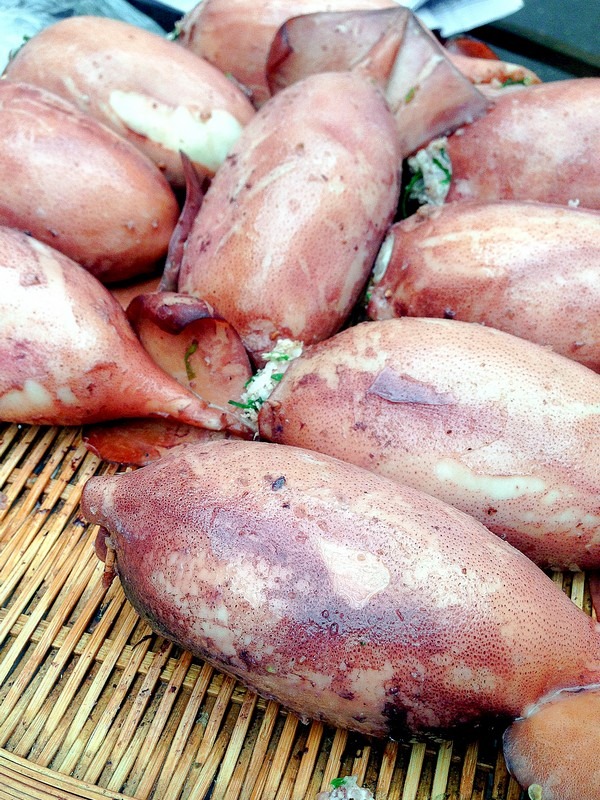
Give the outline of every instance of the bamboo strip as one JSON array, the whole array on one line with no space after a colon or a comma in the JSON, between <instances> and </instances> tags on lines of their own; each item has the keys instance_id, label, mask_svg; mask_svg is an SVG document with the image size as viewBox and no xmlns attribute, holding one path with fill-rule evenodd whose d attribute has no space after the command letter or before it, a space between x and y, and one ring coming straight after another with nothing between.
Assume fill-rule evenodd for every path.
<instances>
[{"instance_id":1,"label":"bamboo strip","mask_svg":"<svg viewBox=\"0 0 600 800\"><path fill-rule=\"evenodd\" d=\"M394 773L390 790L387 800L401 800L402 792L404 787L406 771L410 755L410 751L404 746L400 746L396 763L396 767Z\"/></svg>"},{"instance_id":2,"label":"bamboo strip","mask_svg":"<svg viewBox=\"0 0 600 800\"><path fill-rule=\"evenodd\" d=\"M32 795L28 792L26 796L22 790L13 785L11 785L4 789L0 788L0 800L32 800ZM45 800L52 800L49 794ZM37 800L34 797L33 800ZM69 798L64 799L69 800Z\"/></svg>"},{"instance_id":3,"label":"bamboo strip","mask_svg":"<svg viewBox=\"0 0 600 800\"><path fill-rule=\"evenodd\" d=\"M437 756L436 764L431 792L431 800L444 800L451 763L453 744L452 740L445 740L440 743Z\"/></svg>"},{"instance_id":4,"label":"bamboo strip","mask_svg":"<svg viewBox=\"0 0 600 800\"><path fill-rule=\"evenodd\" d=\"M143 750L148 729L156 711L157 706L162 696L161 686L157 691L152 691L148 698L148 704L144 714L139 723L131 731L130 737L125 744L124 751L120 760L116 765L111 754L98 781L101 785L105 785L110 789L129 794L128 778L133 764L139 753Z\"/></svg>"},{"instance_id":5,"label":"bamboo strip","mask_svg":"<svg viewBox=\"0 0 600 800\"><path fill-rule=\"evenodd\" d=\"M416 800L430 800L431 796L431 792L435 766L434 753L428 749L427 749L421 773L420 782L417 788Z\"/></svg>"},{"instance_id":6,"label":"bamboo strip","mask_svg":"<svg viewBox=\"0 0 600 800\"><path fill-rule=\"evenodd\" d=\"M492 795L495 797L505 797L509 780L509 775L505 760L501 748L497 752L497 757L494 772L492 791Z\"/></svg>"},{"instance_id":7,"label":"bamboo strip","mask_svg":"<svg viewBox=\"0 0 600 800\"><path fill-rule=\"evenodd\" d=\"M459 794L460 800L471 800L473 794L479 744L479 740L475 740L468 743L464 757L460 783Z\"/></svg>"},{"instance_id":8,"label":"bamboo strip","mask_svg":"<svg viewBox=\"0 0 600 800\"><path fill-rule=\"evenodd\" d=\"M76 665L61 693L60 701L56 704L48 718L38 739L37 748L32 750L31 757L39 764L47 765L60 745L60 735L57 741L53 734L59 732L59 727L66 710L74 700L77 690L85 678L94 662L96 654L124 603L124 597L117 583L109 591L106 609L100 622L92 633L82 654L78 657ZM80 618L88 620L95 612L105 590L96 582L97 594L89 597L89 612L83 611ZM94 703L88 701L79 704L78 717L81 729ZM71 657L74 653L76 644L81 638L74 635L71 647Z\"/></svg>"},{"instance_id":9,"label":"bamboo strip","mask_svg":"<svg viewBox=\"0 0 600 800\"><path fill-rule=\"evenodd\" d=\"M7 500L7 508L0 516L0 520L8 516L9 509L14 511L14 516L4 529L3 538L9 543L19 519L24 520L35 506L37 501L44 490L52 473L62 461L63 452L58 444L54 453L50 452L47 463L43 466L39 473L34 472L44 458L50 447L55 444L55 439L64 438L64 434L60 433L60 429L50 428L44 432L41 438L28 455L18 475L12 475L13 479L5 492ZM28 489L26 496L19 498L23 501L17 506L16 502L32 475L35 475L35 481L32 488Z\"/></svg>"},{"instance_id":10,"label":"bamboo strip","mask_svg":"<svg viewBox=\"0 0 600 800\"><path fill-rule=\"evenodd\" d=\"M324 738L316 760L315 767L311 776L309 785L305 794L305 800L315 800L321 790L322 780L328 756L328 749L331 739L326 728L324 734Z\"/></svg>"},{"instance_id":11,"label":"bamboo strip","mask_svg":"<svg viewBox=\"0 0 600 800\"><path fill-rule=\"evenodd\" d=\"M14 548L8 547L3 550L4 562L0 569L0 579L3 587L0 593L0 603L6 604L15 593L17 586L21 597L30 588L31 580L40 575L40 566L47 573L50 569L50 561L58 561L62 554L55 547L56 539L62 532L62 527L53 520L50 527L41 536L36 529L36 535L31 537L27 536L28 528L23 526L22 531L28 541L22 541L21 537L14 536L10 543L15 542ZM38 519L41 527L48 521L40 515ZM30 577L29 583L24 586L20 585L22 580Z\"/></svg>"},{"instance_id":12,"label":"bamboo strip","mask_svg":"<svg viewBox=\"0 0 600 800\"><path fill-rule=\"evenodd\" d=\"M450 758L450 764L448 772L444 795L443 796L445 800L458 800L459 794L460 776L462 763L461 762L461 756L458 751L459 751L458 743L454 741L452 743L453 749ZM496 799L501 800L501 798Z\"/></svg>"},{"instance_id":13,"label":"bamboo strip","mask_svg":"<svg viewBox=\"0 0 600 800\"><path fill-rule=\"evenodd\" d=\"M61 432L54 443L54 447L41 471L37 476L33 486L28 492L25 500L7 526L5 534L7 539L12 536L15 530L29 517L42 495L46 492L49 482L57 468L62 464L65 456L74 445L78 433L77 429L66 429ZM14 492L15 497L20 489L16 489L21 482L22 486L27 483L25 471L22 480L11 485L11 493L8 493L10 501L10 494ZM85 453L85 449L81 446L81 459Z\"/></svg>"},{"instance_id":14,"label":"bamboo strip","mask_svg":"<svg viewBox=\"0 0 600 800\"><path fill-rule=\"evenodd\" d=\"M23 694L15 705L5 724L6 746L19 755L26 756L32 760L29 754L31 740L34 740L45 721L60 698L60 692L64 683L73 669L70 663L59 676L59 681L51 688L51 692L47 696L44 690L44 682L51 670L52 660L52 653L49 657L31 677ZM61 725L67 724L76 710L67 706ZM31 718L30 713L33 706L40 707L35 716Z\"/></svg>"},{"instance_id":15,"label":"bamboo strip","mask_svg":"<svg viewBox=\"0 0 600 800\"><path fill-rule=\"evenodd\" d=\"M238 714L235 726L232 732L226 752L212 794L212 800L224 800L226 792L231 780L245 740L253 713L256 707L257 695L247 689L246 695Z\"/></svg>"},{"instance_id":16,"label":"bamboo strip","mask_svg":"<svg viewBox=\"0 0 600 800\"><path fill-rule=\"evenodd\" d=\"M23 505L14 511L10 518L6 520L6 536L10 538L0 560L0 564L4 564L16 550L22 555L35 539L40 529L50 514L56 513L58 504L65 488L73 477L86 455L86 450L80 443L71 456L63 466L57 478L49 479L46 494L42 499L33 523L30 515L26 515L23 511ZM77 486L77 495L72 495L67 505L68 510L74 508L74 500L79 498L79 486ZM35 492L31 491L27 497L35 497Z\"/></svg>"},{"instance_id":17,"label":"bamboo strip","mask_svg":"<svg viewBox=\"0 0 600 800\"><path fill-rule=\"evenodd\" d=\"M170 756L172 743L176 734L179 720L185 706L186 699L183 693L179 693L171 714L167 718L161 735L157 742L152 759L145 766L141 781L137 782L138 778L133 771L124 787L128 793L132 794L139 800L147 800L149 796L156 797L154 787L158 776L165 773L170 774ZM132 776L136 777L136 782L132 782Z\"/></svg>"},{"instance_id":18,"label":"bamboo strip","mask_svg":"<svg viewBox=\"0 0 600 800\"><path fill-rule=\"evenodd\" d=\"M67 502L72 498L73 492L79 491L79 485L69 482L62 487L62 490L58 498L59 502ZM26 481L25 488L28 491L34 487L36 480L36 474L29 474ZM47 494L56 491L57 478L53 477L48 483ZM12 484L15 480L20 478L22 470L18 467L7 483ZM108 465L102 462L99 469L115 468L115 465ZM95 457L84 448L86 456L93 458Z\"/></svg>"},{"instance_id":19,"label":"bamboo strip","mask_svg":"<svg viewBox=\"0 0 600 800\"><path fill-rule=\"evenodd\" d=\"M59 429L50 429L37 444L27 458L18 478L11 474L12 480L7 486L4 495L6 500L5 507L0 510L0 523L9 514L27 482L28 478L36 469L57 436L59 440L66 437ZM31 512L44 489L53 472L62 461L64 453L57 441L49 456L47 462L37 474L34 487L28 491L25 506L20 506L19 513L24 516ZM3 538L8 540L13 532L10 528L4 528Z\"/></svg>"},{"instance_id":20,"label":"bamboo strip","mask_svg":"<svg viewBox=\"0 0 600 800\"><path fill-rule=\"evenodd\" d=\"M582 572L575 572L572 577L571 594L570 593L571 599L579 608L583 609L585 594L585 574Z\"/></svg>"},{"instance_id":21,"label":"bamboo strip","mask_svg":"<svg viewBox=\"0 0 600 800\"><path fill-rule=\"evenodd\" d=\"M384 800L388 797L396 764L398 753L398 743L393 741L387 741L384 746L375 793L376 800Z\"/></svg>"},{"instance_id":22,"label":"bamboo strip","mask_svg":"<svg viewBox=\"0 0 600 800\"><path fill-rule=\"evenodd\" d=\"M253 750L239 800L251 800L256 787L260 793L262 783L266 777L266 769L267 761L266 756L271 738L274 732L279 713L279 705L273 701L269 701L266 707L261 726Z\"/></svg>"},{"instance_id":23,"label":"bamboo strip","mask_svg":"<svg viewBox=\"0 0 600 800\"><path fill-rule=\"evenodd\" d=\"M251 800L264 800L263 792L272 767L279 741L282 729L285 722L285 717L279 716L274 734L269 744L266 755L263 761L260 765L256 781L252 789L250 796ZM278 713L281 715L281 708Z\"/></svg>"},{"instance_id":24,"label":"bamboo strip","mask_svg":"<svg viewBox=\"0 0 600 800\"><path fill-rule=\"evenodd\" d=\"M264 800L270 800L275 796L291 751L299 721L295 714L288 714L285 720L284 726L276 746L275 752L264 787L261 792L260 797Z\"/></svg>"},{"instance_id":25,"label":"bamboo strip","mask_svg":"<svg viewBox=\"0 0 600 800\"><path fill-rule=\"evenodd\" d=\"M204 699L214 673L213 669L209 664L205 664L197 677L184 712L181 717L178 729L175 736L171 751L176 764L171 776L165 771L160 778L156 787L156 796L165 800L176 800L179 796L193 760L193 753L190 748L188 759L184 755L184 750L189 739L200 707Z\"/></svg>"},{"instance_id":26,"label":"bamboo strip","mask_svg":"<svg viewBox=\"0 0 600 800\"><path fill-rule=\"evenodd\" d=\"M62 689L70 678L77 663L71 661L61 675L60 680L54 687L46 699L38 714L44 728L55 707L62 699ZM73 699L72 703L66 706L58 724L52 734L52 739L62 740L72 724L79 710L80 703L85 690L83 685ZM36 740L32 748L27 752L25 757L30 761L42 766L50 767L56 769L56 764L51 762L44 764L37 756L39 749L44 743L43 730ZM17 741L16 736L12 738L17 742L14 752L20 749L24 739ZM12 739L7 746L12 747Z\"/></svg>"},{"instance_id":27,"label":"bamboo strip","mask_svg":"<svg viewBox=\"0 0 600 800\"><path fill-rule=\"evenodd\" d=\"M340 729L335 731L335 733L331 749L323 777L321 786L321 790L325 791L329 789L332 780L340 775L341 761L343 753L347 743L348 736L348 732Z\"/></svg>"},{"instance_id":28,"label":"bamboo strip","mask_svg":"<svg viewBox=\"0 0 600 800\"><path fill-rule=\"evenodd\" d=\"M188 800L204 800L208 793L227 747L228 735L226 731L222 731L202 766L195 782L188 796Z\"/></svg>"},{"instance_id":29,"label":"bamboo strip","mask_svg":"<svg viewBox=\"0 0 600 800\"><path fill-rule=\"evenodd\" d=\"M183 688L188 690L192 689L202 668L193 664L185 678ZM127 644L121 648L115 667L124 668L128 663L132 653L133 647ZM21 633L24 627L29 621L29 617L25 614L21 614L10 629L8 634L15 636ZM177 659L168 659L160 676L161 683L169 683ZM40 620L34 631L30 634L29 641L36 643L45 633L49 624L44 620ZM114 646L112 639L106 638L96 656L96 660L102 663ZM149 652L138 666L138 672L143 675L147 674L155 654ZM86 649L91 634L84 633L75 648L74 654L79 655ZM240 686L236 686L231 699L234 703L242 705L246 690ZM220 688L221 676L215 673L215 677L207 692L212 696L216 697ZM60 648L69 630L63 626L52 643L52 647ZM263 711L266 706L266 701L258 697L257 707ZM0 609L0 627L6 619L6 613L5 609Z\"/></svg>"},{"instance_id":30,"label":"bamboo strip","mask_svg":"<svg viewBox=\"0 0 600 800\"><path fill-rule=\"evenodd\" d=\"M145 739L143 751L139 753L137 758L132 768L133 777L129 779L136 788L135 795L142 800L146 800L160 770L161 762L155 755L160 738L164 735L164 730L169 718L171 709L174 704L192 660L191 653L184 652L180 657L177 665L162 697Z\"/></svg>"},{"instance_id":31,"label":"bamboo strip","mask_svg":"<svg viewBox=\"0 0 600 800\"><path fill-rule=\"evenodd\" d=\"M53 785L47 785L40 786L38 781L27 776L19 776L18 780L9 787L11 796L20 800L61 800L76 800L79 796L63 790Z\"/></svg>"},{"instance_id":32,"label":"bamboo strip","mask_svg":"<svg viewBox=\"0 0 600 800\"><path fill-rule=\"evenodd\" d=\"M380 766L384 757L384 749L387 740L381 739L369 741L372 749L365 774L365 783L374 794L376 794L379 777Z\"/></svg>"},{"instance_id":33,"label":"bamboo strip","mask_svg":"<svg viewBox=\"0 0 600 800\"><path fill-rule=\"evenodd\" d=\"M193 664L185 678L183 688L191 691L203 667ZM123 669L129 662L133 648L130 644L125 644L119 652L116 668ZM47 630L49 623L45 620L41 620L27 638L30 642L37 643ZM8 632L12 636L18 636L31 618L25 614L20 614ZM114 647L114 642L109 636L104 641L96 656L98 662L103 663ZM169 683L177 659L168 659L160 676L161 683ZM138 672L143 675L147 674L155 654L149 652L138 666ZM64 625L57 634L51 645L54 648L59 648L70 630ZM74 655L81 655L88 645L90 634L84 633L75 648ZM245 697L245 688L236 685L231 700L237 704L242 704ZM220 687L221 677L215 673L216 676L207 691L210 696L216 697ZM0 628L4 624L7 614L6 609L0 609ZM261 698L257 699L257 709L265 710L266 701Z\"/></svg>"},{"instance_id":34,"label":"bamboo strip","mask_svg":"<svg viewBox=\"0 0 600 800\"><path fill-rule=\"evenodd\" d=\"M60 550L54 551L54 547L78 505L83 486L87 479L95 473L99 463L96 457L85 458L80 475L80 483L62 508L55 512L52 520L47 519L51 509L43 507L44 514L37 519L40 523L39 527L33 526L33 532L25 525L21 528L26 541L22 541L20 536L13 536L14 545L6 548L2 555L3 564L0 568L0 581L5 581L5 588L0 594L0 605L13 593L15 587L28 572L35 574L45 565L51 552L53 560L61 556ZM43 524L48 526L42 537L40 533Z\"/></svg>"},{"instance_id":35,"label":"bamboo strip","mask_svg":"<svg viewBox=\"0 0 600 800\"><path fill-rule=\"evenodd\" d=\"M100 666L83 701L79 705L77 712L56 757L56 767L66 774L73 771L86 743L85 739L81 734L92 713L106 684L110 678L122 648L133 630L137 622L137 615L129 606L124 604L124 597L119 585L119 590L111 604L115 609L119 609L119 620L117 624L118 630L110 652ZM60 742L51 738L36 760L39 763L47 765L55 755ZM88 662L96 649L95 644L90 640L89 657L85 658ZM107 617L113 616L107 612Z\"/></svg>"},{"instance_id":36,"label":"bamboo strip","mask_svg":"<svg viewBox=\"0 0 600 800\"><path fill-rule=\"evenodd\" d=\"M0 487L7 483L9 476L14 477L15 469L31 445L35 440L41 428L34 426L28 426L22 429L22 435L15 444L14 448L8 455L0 467Z\"/></svg>"},{"instance_id":37,"label":"bamboo strip","mask_svg":"<svg viewBox=\"0 0 600 800\"><path fill-rule=\"evenodd\" d=\"M310 779L315 769L315 766L324 732L324 727L322 723L314 721L311 725L306 742L299 767L292 794L292 800L301 800L307 795Z\"/></svg>"},{"instance_id":38,"label":"bamboo strip","mask_svg":"<svg viewBox=\"0 0 600 800\"><path fill-rule=\"evenodd\" d=\"M36 514L33 524L29 520L14 533L0 555L0 584L3 588L0 594L0 602L4 605L13 594L23 578L33 571L32 564L40 549L44 550L45 555L51 553L55 558L58 554L52 552L55 543L53 537L44 536L39 534L40 529L47 523L47 517L42 513Z\"/></svg>"},{"instance_id":39,"label":"bamboo strip","mask_svg":"<svg viewBox=\"0 0 600 800\"><path fill-rule=\"evenodd\" d=\"M237 681L232 676L224 675L221 689L212 710L206 726L199 750L196 757L196 762L203 765L213 748L215 742L226 710L232 696Z\"/></svg>"},{"instance_id":40,"label":"bamboo strip","mask_svg":"<svg viewBox=\"0 0 600 800\"><path fill-rule=\"evenodd\" d=\"M0 774L3 778L4 787L11 779L16 786L27 781L34 786L38 784L41 790L53 787L62 793L70 793L79 800L135 800L125 795L113 792L53 771L30 762L5 750L0 750Z\"/></svg>"},{"instance_id":41,"label":"bamboo strip","mask_svg":"<svg viewBox=\"0 0 600 800\"><path fill-rule=\"evenodd\" d=\"M275 800L291 800L299 768L300 761L299 754L304 749L307 733L305 726L299 725L299 735L293 741L292 747L285 762L281 766L281 772Z\"/></svg>"},{"instance_id":42,"label":"bamboo strip","mask_svg":"<svg viewBox=\"0 0 600 800\"><path fill-rule=\"evenodd\" d=\"M425 754L426 746L424 742L417 742L412 745L408 766L406 772L404 785L402 795L402 800L415 800L420 780Z\"/></svg>"},{"instance_id":43,"label":"bamboo strip","mask_svg":"<svg viewBox=\"0 0 600 800\"><path fill-rule=\"evenodd\" d=\"M19 434L21 428L16 424L11 424L7 427L3 428L0 427L0 458L3 458L5 454ZM1 488L2 483L0 483Z\"/></svg>"},{"instance_id":44,"label":"bamboo strip","mask_svg":"<svg viewBox=\"0 0 600 800\"><path fill-rule=\"evenodd\" d=\"M554 583L556 583L559 588L563 589L564 577L563 572L552 571L550 576Z\"/></svg>"},{"instance_id":45,"label":"bamboo strip","mask_svg":"<svg viewBox=\"0 0 600 800\"><path fill-rule=\"evenodd\" d=\"M371 753L371 747L367 743L361 750L359 755L354 758L351 772L356 778L359 785L363 785L365 782L365 778Z\"/></svg>"},{"instance_id":46,"label":"bamboo strip","mask_svg":"<svg viewBox=\"0 0 600 800\"><path fill-rule=\"evenodd\" d=\"M52 787L46 787L42 790L38 786L32 785L27 780L19 779L19 786L13 785L7 787L5 791L0 794L0 797L8 798L11 800L76 800L75 796L70 793L66 794L62 792L58 795L56 790Z\"/></svg>"},{"instance_id":47,"label":"bamboo strip","mask_svg":"<svg viewBox=\"0 0 600 800\"><path fill-rule=\"evenodd\" d=\"M2 797L9 798L9 800L77 800L76 796L70 793L66 794L61 790L59 795L52 787L45 787L41 789L37 787L27 786L19 780L19 787L14 786L9 788L6 793L0 795Z\"/></svg>"},{"instance_id":48,"label":"bamboo strip","mask_svg":"<svg viewBox=\"0 0 600 800\"><path fill-rule=\"evenodd\" d=\"M25 687L39 666L61 626L69 614L79 595L75 593L82 589L82 584L90 579L94 565L88 564L83 560L82 541L78 548L74 549L69 558L65 560L56 577L50 584L31 616L31 627L35 626L42 615L48 613L50 605L64 588L61 614L57 613L49 623L44 634L35 648L24 669L17 678L3 702L0 711L0 720L4 720L0 730L0 744L4 744L14 728L15 719L9 722L8 715L23 692ZM9 655L14 652L14 659L18 657L24 643L18 639L9 651ZM6 663L6 659L1 664L0 674L2 681L6 676L6 671L14 662ZM26 640L28 632L27 624L20 635L20 639ZM87 569L81 576L78 567L78 562L82 562ZM30 719L34 709L32 703L32 710L27 712ZM35 708L39 708L36 699Z\"/></svg>"},{"instance_id":49,"label":"bamboo strip","mask_svg":"<svg viewBox=\"0 0 600 800\"><path fill-rule=\"evenodd\" d=\"M36 673L24 692L13 709L13 713L16 719L16 723L19 727L16 736L18 740L19 733L23 731L25 726L21 724L21 717L25 714L30 703L33 699L37 688L43 679L47 665L42 665ZM14 682L13 675L7 682L6 687L9 691ZM22 664L15 665L15 675L16 677ZM11 744L9 740L7 743L7 749L11 749ZM26 664L26 653L21 663Z\"/></svg>"},{"instance_id":50,"label":"bamboo strip","mask_svg":"<svg viewBox=\"0 0 600 800\"><path fill-rule=\"evenodd\" d=\"M58 650L52 659L43 681L36 694L36 702L32 708L28 710L29 730L19 744L18 751L24 755L32 746L39 733L40 721L34 722L41 705L59 678L67 663L71 659L75 643L92 618L101 599L106 591L96 582L97 590L90 603L89 607L80 614L74 624L62 647ZM82 569L78 583L73 586L71 602L85 589L96 565L88 564L86 569ZM66 685L63 689L58 703L54 705L53 715L59 714L59 720L70 704ZM64 603L61 607L61 614L68 615L70 603ZM68 680L77 679L77 667ZM57 625L62 621L61 617L57 617ZM50 641L46 645L50 649Z\"/></svg>"},{"instance_id":51,"label":"bamboo strip","mask_svg":"<svg viewBox=\"0 0 600 800\"><path fill-rule=\"evenodd\" d=\"M520 800L524 795L524 793L514 778L511 777L506 795L506 800Z\"/></svg>"},{"instance_id":52,"label":"bamboo strip","mask_svg":"<svg viewBox=\"0 0 600 800\"><path fill-rule=\"evenodd\" d=\"M232 778L227 788L225 796L225 800L239 800L246 780L254 749L262 723L265 716L258 711L259 703L257 697L254 714L251 719L251 723L240 754L236 762Z\"/></svg>"},{"instance_id":53,"label":"bamboo strip","mask_svg":"<svg viewBox=\"0 0 600 800\"><path fill-rule=\"evenodd\" d=\"M8 600L10 606L1 617L0 632L0 640L4 641L21 617L26 620L18 635L22 636L26 627L32 633L31 616L35 614L39 603L43 601L48 606L52 592L52 602L56 599L70 575L67 563L72 561L74 554L81 553L88 549L88 543L80 528L72 528L66 531L62 529L62 523L58 522L56 531L51 527L40 537L45 545L56 537L53 547L43 546L37 554L28 571L24 574L22 583Z\"/></svg>"},{"instance_id":54,"label":"bamboo strip","mask_svg":"<svg viewBox=\"0 0 600 800\"><path fill-rule=\"evenodd\" d=\"M89 781L96 781L106 765L115 746L117 738L120 733L120 726L117 722L118 713L123 705L125 707L126 698L130 695L134 680L140 671L140 666L150 648L150 640L149 636L142 639L136 647L130 648L129 660L126 664L116 687L79 759L77 766L73 771L75 775ZM67 763L71 764L77 755L73 748L68 754L61 768L65 767ZM133 611L129 619L131 625L137 617ZM145 630L149 635L150 629L145 625ZM151 658L156 659L156 653Z\"/></svg>"},{"instance_id":55,"label":"bamboo strip","mask_svg":"<svg viewBox=\"0 0 600 800\"><path fill-rule=\"evenodd\" d=\"M115 784L121 785L127 775L141 744L140 735L140 723L152 696L152 692L159 679L160 673L173 646L170 642L165 641L154 655L153 664L145 677L141 688L135 698L126 721L111 752L111 777L108 783L108 788L113 789Z\"/></svg>"}]
</instances>

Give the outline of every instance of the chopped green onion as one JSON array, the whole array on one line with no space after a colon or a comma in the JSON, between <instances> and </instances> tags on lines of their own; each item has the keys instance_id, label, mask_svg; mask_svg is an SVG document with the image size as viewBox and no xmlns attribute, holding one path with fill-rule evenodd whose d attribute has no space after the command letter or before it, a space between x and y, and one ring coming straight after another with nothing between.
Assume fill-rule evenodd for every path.
<instances>
[{"instance_id":1,"label":"chopped green onion","mask_svg":"<svg viewBox=\"0 0 600 800\"><path fill-rule=\"evenodd\" d=\"M521 85L528 86L532 84L532 78L529 76L525 76L520 79L515 79L508 77L501 82L502 88L509 86L517 85Z\"/></svg>"},{"instance_id":2,"label":"chopped green onion","mask_svg":"<svg viewBox=\"0 0 600 800\"><path fill-rule=\"evenodd\" d=\"M444 185L450 183L451 177L451 171L437 158L433 158L432 160L435 165L444 173L445 177L441 182ZM442 155L446 155L444 149L441 152Z\"/></svg>"},{"instance_id":3,"label":"chopped green onion","mask_svg":"<svg viewBox=\"0 0 600 800\"><path fill-rule=\"evenodd\" d=\"M250 400L245 403L241 403L233 400L229 400L228 403L235 407L245 410L259 411L260 407L264 401L257 399Z\"/></svg>"},{"instance_id":4,"label":"chopped green onion","mask_svg":"<svg viewBox=\"0 0 600 800\"><path fill-rule=\"evenodd\" d=\"M195 373L191 365L190 360L191 356L197 351L198 347L198 341L194 339L187 349L184 356L184 361L186 372L187 377L190 382L195 378Z\"/></svg>"},{"instance_id":5,"label":"chopped green onion","mask_svg":"<svg viewBox=\"0 0 600 800\"><path fill-rule=\"evenodd\" d=\"M231 400L228 403L240 409L244 412L243 416L255 425L257 415L265 401L275 387L282 379L289 362L300 355L302 351L301 343L286 339L279 339L271 352L261 354L266 365L247 381L239 402Z\"/></svg>"},{"instance_id":6,"label":"chopped green onion","mask_svg":"<svg viewBox=\"0 0 600 800\"><path fill-rule=\"evenodd\" d=\"M414 195L419 194L423 187L422 186L415 192L415 188L419 182L423 183L423 175L421 171L417 171L412 177L404 189L402 199L401 207L402 217L405 218L409 216L408 209L408 203L412 200Z\"/></svg>"}]
</instances>

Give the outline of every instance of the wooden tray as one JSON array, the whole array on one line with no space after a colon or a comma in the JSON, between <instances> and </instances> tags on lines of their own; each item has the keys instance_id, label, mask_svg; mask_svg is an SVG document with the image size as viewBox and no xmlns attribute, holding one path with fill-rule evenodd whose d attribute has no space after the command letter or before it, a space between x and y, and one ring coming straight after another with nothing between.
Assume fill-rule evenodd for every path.
<instances>
[{"instance_id":1,"label":"wooden tray","mask_svg":"<svg viewBox=\"0 0 600 800\"><path fill-rule=\"evenodd\" d=\"M484 730L470 739L393 742L370 740L316 723L304 724L272 702L266 703L236 683L152 633L127 603L117 580L107 591L101 586L102 566L92 549L96 527L84 525L78 510L82 487L91 475L116 470L85 451L78 430L0 424L0 798L14 800L126 798L164 800L311 800L337 776L352 774L380 800L519 800L523 793L508 775L501 752L499 732ZM589 599L583 573L553 576L579 606L589 610Z\"/></svg>"}]
</instances>

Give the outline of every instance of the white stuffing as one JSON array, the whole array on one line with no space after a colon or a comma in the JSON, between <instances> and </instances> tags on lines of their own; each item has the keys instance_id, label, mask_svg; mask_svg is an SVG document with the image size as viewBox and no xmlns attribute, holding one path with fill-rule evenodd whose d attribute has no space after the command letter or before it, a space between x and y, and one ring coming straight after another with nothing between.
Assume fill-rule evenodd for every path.
<instances>
[{"instance_id":1,"label":"white stuffing","mask_svg":"<svg viewBox=\"0 0 600 800\"><path fill-rule=\"evenodd\" d=\"M450 186L452 171L450 159L446 148L447 144L447 138L443 137L432 141L428 146L420 150L413 156L408 159L408 165L413 174L413 178L407 187L408 199L415 200L420 204L442 205L445 201Z\"/></svg>"},{"instance_id":2,"label":"white stuffing","mask_svg":"<svg viewBox=\"0 0 600 800\"><path fill-rule=\"evenodd\" d=\"M356 776L349 776L339 779L335 779L331 782L333 788L329 791L319 793L316 800L374 800L374 797L370 790L358 786Z\"/></svg>"},{"instance_id":3,"label":"white stuffing","mask_svg":"<svg viewBox=\"0 0 600 800\"><path fill-rule=\"evenodd\" d=\"M230 401L234 405L242 410L242 416L253 425L256 425L260 408L270 395L283 376L292 360L302 355L303 346L301 342L288 339L279 339L271 352L262 354L262 358L266 361L265 366L261 369L249 380L239 403Z\"/></svg>"}]
</instances>

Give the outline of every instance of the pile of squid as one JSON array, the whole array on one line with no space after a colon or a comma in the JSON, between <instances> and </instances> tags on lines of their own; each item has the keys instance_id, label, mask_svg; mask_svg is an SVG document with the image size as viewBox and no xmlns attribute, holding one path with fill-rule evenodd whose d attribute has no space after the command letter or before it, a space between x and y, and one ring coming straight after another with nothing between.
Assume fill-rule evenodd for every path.
<instances>
[{"instance_id":1,"label":"pile of squid","mask_svg":"<svg viewBox=\"0 0 600 800\"><path fill-rule=\"evenodd\" d=\"M466 40L441 44L410 11L389 0L204 0L178 23L175 36L165 39L114 20L86 17L63 20L34 36L12 58L0 83L0 420L41 425L83 425L86 445L104 459L142 468L90 480L83 491L82 512L100 528L95 545L109 583L117 574L130 601L155 630L301 716L378 737L505 721L504 752L511 773L535 800L597 800L600 783L600 626L567 598L546 573L552 569L595 571L600 565L600 268L600 77L543 83L527 69L500 61Z\"/></svg>"}]
</instances>

